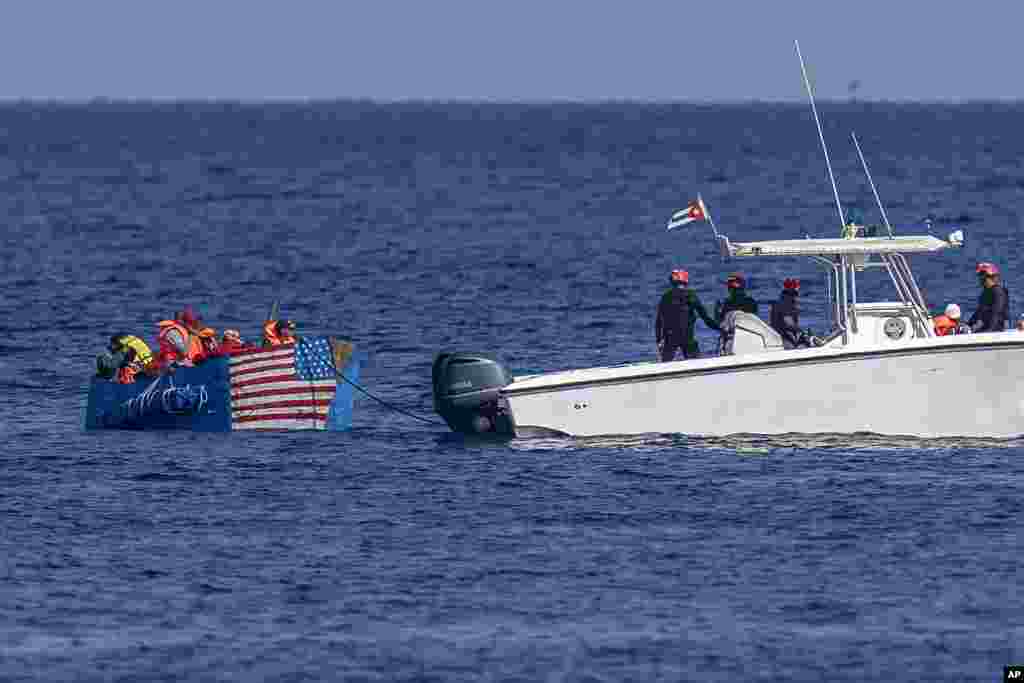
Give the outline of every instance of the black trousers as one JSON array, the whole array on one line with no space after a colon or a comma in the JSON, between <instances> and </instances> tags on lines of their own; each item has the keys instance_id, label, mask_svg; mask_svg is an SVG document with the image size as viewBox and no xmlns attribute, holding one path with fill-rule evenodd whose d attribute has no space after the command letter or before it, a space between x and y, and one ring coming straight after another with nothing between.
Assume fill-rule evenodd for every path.
<instances>
[{"instance_id":1,"label":"black trousers","mask_svg":"<svg viewBox=\"0 0 1024 683\"><path fill-rule=\"evenodd\" d=\"M679 338L667 338L663 343L661 350L661 356L660 361L665 362L672 361L675 357L677 351L681 352L682 358L687 359L698 358L700 354L698 345L695 339L687 340Z\"/></svg>"}]
</instances>

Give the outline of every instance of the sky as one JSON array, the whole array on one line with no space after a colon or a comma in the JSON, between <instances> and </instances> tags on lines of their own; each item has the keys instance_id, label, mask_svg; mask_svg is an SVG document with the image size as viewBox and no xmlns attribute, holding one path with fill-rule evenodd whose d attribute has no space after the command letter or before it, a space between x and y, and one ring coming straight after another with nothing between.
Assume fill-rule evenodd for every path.
<instances>
[{"instance_id":1,"label":"sky","mask_svg":"<svg viewBox=\"0 0 1024 683\"><path fill-rule=\"evenodd\" d=\"M912 101L1024 100L1024 4L1012 0L963 2L904 0L862 0L858 2L762 0L651 1L559 0L360 0L174 0L7 0L0 15L0 99L199 99L258 100L364 98L383 100L489 100L796 101L805 97L793 40L799 39L818 98L848 99L850 82L859 79L858 99Z\"/></svg>"}]
</instances>

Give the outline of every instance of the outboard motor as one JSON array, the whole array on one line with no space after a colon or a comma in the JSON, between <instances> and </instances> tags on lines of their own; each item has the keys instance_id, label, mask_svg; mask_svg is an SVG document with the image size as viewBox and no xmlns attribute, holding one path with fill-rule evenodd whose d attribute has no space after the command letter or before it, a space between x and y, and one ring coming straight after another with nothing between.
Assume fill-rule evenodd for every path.
<instances>
[{"instance_id":1,"label":"outboard motor","mask_svg":"<svg viewBox=\"0 0 1024 683\"><path fill-rule=\"evenodd\" d=\"M498 434L511 436L515 435L515 424L506 399L500 395L501 389L512 382L512 376L502 364L489 355L472 353L442 352L435 357L432 370L433 382L434 409L454 431L471 434Z\"/></svg>"}]
</instances>

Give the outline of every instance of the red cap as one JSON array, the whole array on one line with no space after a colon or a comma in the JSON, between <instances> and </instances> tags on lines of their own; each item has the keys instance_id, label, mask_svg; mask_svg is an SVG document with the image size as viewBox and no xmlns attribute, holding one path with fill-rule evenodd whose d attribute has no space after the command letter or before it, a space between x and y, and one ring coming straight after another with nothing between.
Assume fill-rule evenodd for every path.
<instances>
[{"instance_id":1,"label":"red cap","mask_svg":"<svg viewBox=\"0 0 1024 683\"><path fill-rule=\"evenodd\" d=\"M786 278L784 281L784 290L789 290L798 291L800 288L800 280L797 278Z\"/></svg>"},{"instance_id":2,"label":"red cap","mask_svg":"<svg viewBox=\"0 0 1024 683\"><path fill-rule=\"evenodd\" d=\"M185 306L183 310L179 314L179 320L187 327L195 328L199 326L199 319L193 310L191 306Z\"/></svg>"},{"instance_id":3,"label":"red cap","mask_svg":"<svg viewBox=\"0 0 1024 683\"><path fill-rule=\"evenodd\" d=\"M986 262L982 262L977 264L976 269L977 274L983 274L989 276L994 275L998 275L1000 271L997 266L991 263Z\"/></svg>"},{"instance_id":4,"label":"red cap","mask_svg":"<svg viewBox=\"0 0 1024 683\"><path fill-rule=\"evenodd\" d=\"M746 284L744 276L738 273L730 274L726 281L728 288L733 289L740 288L744 288Z\"/></svg>"},{"instance_id":5,"label":"red cap","mask_svg":"<svg viewBox=\"0 0 1024 683\"><path fill-rule=\"evenodd\" d=\"M672 271L670 277L670 281L674 283L680 283L687 284L689 279L688 271L679 269Z\"/></svg>"}]
</instances>

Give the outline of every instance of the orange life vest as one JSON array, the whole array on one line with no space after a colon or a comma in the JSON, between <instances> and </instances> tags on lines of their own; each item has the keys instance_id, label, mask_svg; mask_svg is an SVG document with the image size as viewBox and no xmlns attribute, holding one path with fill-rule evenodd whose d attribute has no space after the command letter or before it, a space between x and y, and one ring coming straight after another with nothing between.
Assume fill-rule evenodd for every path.
<instances>
[{"instance_id":1,"label":"orange life vest","mask_svg":"<svg viewBox=\"0 0 1024 683\"><path fill-rule=\"evenodd\" d=\"M195 362L202 360L204 356L204 350L198 337L191 334L187 328L176 320L163 320L158 323L159 331L157 337L160 347L162 360L172 359L179 359L183 355L185 359ZM183 354L181 347L173 340L172 336L178 336L183 342L186 349Z\"/></svg>"},{"instance_id":2,"label":"orange life vest","mask_svg":"<svg viewBox=\"0 0 1024 683\"><path fill-rule=\"evenodd\" d=\"M271 347L294 344L296 339L293 337L283 338L277 334L277 327L278 321L273 320L269 320L264 323L263 330L263 343L264 347Z\"/></svg>"},{"instance_id":3,"label":"orange life vest","mask_svg":"<svg viewBox=\"0 0 1024 683\"><path fill-rule=\"evenodd\" d=\"M960 328L960 321L951 318L943 314L934 318L933 322L937 336L945 336L959 334Z\"/></svg>"},{"instance_id":4,"label":"orange life vest","mask_svg":"<svg viewBox=\"0 0 1024 683\"><path fill-rule=\"evenodd\" d=\"M263 340L264 346L270 347L277 346L282 344L282 340L278 337L276 327L277 321L273 320L269 320L264 323L263 330Z\"/></svg>"}]
</instances>

